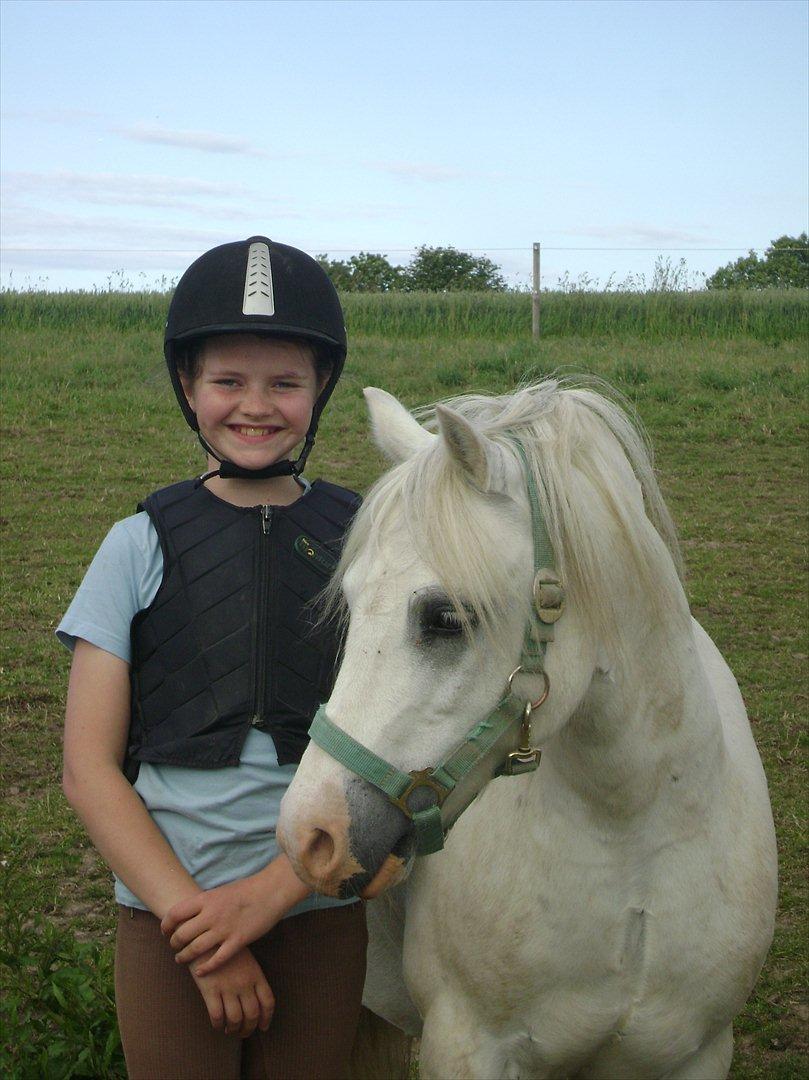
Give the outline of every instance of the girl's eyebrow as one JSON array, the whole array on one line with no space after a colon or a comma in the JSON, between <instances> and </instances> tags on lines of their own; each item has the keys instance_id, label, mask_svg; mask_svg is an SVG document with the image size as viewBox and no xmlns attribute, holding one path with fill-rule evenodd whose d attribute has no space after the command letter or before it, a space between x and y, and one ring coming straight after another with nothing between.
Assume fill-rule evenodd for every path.
<instances>
[{"instance_id":1,"label":"girl's eyebrow","mask_svg":"<svg viewBox=\"0 0 809 1080\"><path fill-rule=\"evenodd\" d=\"M248 373L243 369L232 369L224 368L216 368L208 372L209 375L219 378L224 377L244 377ZM291 369L285 371L273 373L268 377L272 379L287 378L300 378L305 377L305 373L300 370Z\"/></svg>"}]
</instances>

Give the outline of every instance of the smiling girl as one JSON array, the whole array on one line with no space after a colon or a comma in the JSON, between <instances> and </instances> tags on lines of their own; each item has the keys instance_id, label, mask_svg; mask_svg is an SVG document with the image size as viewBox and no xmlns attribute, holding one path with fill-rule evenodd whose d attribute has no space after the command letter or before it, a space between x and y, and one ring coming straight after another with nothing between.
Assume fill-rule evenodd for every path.
<instances>
[{"instance_id":1,"label":"smiling girl","mask_svg":"<svg viewBox=\"0 0 809 1080\"><path fill-rule=\"evenodd\" d=\"M312 714L330 692L338 649L334 634L314 626L309 603L327 581L359 498L351 491L301 476L322 412L342 369L347 348L342 313L334 288L316 262L296 249L256 237L210 250L190 267L177 285L166 326L165 355L180 408L206 450L206 475L166 487L146 498L138 514L117 523L104 540L57 632L73 653L65 729L64 790L113 873L119 912L116 954L116 1002L129 1075L134 1078L343 1077L359 1014L365 967L366 934L363 904L314 897L295 875L274 841L278 806L306 746Z\"/></svg>"}]
</instances>

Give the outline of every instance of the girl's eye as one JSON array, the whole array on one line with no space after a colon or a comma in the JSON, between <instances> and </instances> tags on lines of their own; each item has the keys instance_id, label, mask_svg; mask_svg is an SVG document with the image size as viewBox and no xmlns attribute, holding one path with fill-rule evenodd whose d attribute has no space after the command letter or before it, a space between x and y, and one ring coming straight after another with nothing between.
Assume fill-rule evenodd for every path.
<instances>
[{"instance_id":1,"label":"girl's eye","mask_svg":"<svg viewBox=\"0 0 809 1080\"><path fill-rule=\"evenodd\" d=\"M237 385L236 380L228 378L221 378L215 380L215 384L223 386L230 387Z\"/></svg>"}]
</instances>

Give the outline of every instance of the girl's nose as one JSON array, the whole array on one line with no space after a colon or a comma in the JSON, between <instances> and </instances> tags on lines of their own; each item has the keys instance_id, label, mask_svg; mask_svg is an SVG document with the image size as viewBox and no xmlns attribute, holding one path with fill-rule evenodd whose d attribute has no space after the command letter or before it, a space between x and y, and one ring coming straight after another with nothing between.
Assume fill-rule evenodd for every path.
<instances>
[{"instance_id":1,"label":"girl's nose","mask_svg":"<svg viewBox=\"0 0 809 1080\"><path fill-rule=\"evenodd\" d=\"M242 411L246 414L252 416L265 416L273 411L273 404L271 394L260 387L248 387L242 400L241 405Z\"/></svg>"}]
</instances>

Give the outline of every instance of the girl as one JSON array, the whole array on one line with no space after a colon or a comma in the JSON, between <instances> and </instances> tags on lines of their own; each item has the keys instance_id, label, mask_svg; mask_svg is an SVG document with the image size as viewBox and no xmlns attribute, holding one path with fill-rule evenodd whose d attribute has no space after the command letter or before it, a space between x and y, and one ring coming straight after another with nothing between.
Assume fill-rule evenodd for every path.
<instances>
[{"instance_id":1,"label":"girl","mask_svg":"<svg viewBox=\"0 0 809 1080\"><path fill-rule=\"evenodd\" d=\"M337 655L335 634L314 628L307 603L327 581L358 498L353 492L301 476L320 417L345 363L346 339L340 302L325 272L305 253L260 236L214 248L192 264L178 283L166 324L165 355L179 405L208 455L208 473L153 493L134 516L117 523L102 544L57 632L73 652L65 729L64 791L114 874L119 913L116 953L116 1007L129 1074L134 1078L339 1077L344 1076L359 1014L365 966L366 933L363 904L311 896L276 849L274 831L280 800L302 755L312 715L329 694Z\"/></svg>"}]
</instances>

